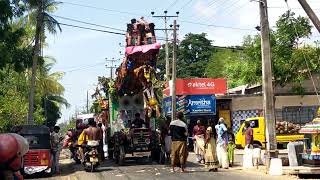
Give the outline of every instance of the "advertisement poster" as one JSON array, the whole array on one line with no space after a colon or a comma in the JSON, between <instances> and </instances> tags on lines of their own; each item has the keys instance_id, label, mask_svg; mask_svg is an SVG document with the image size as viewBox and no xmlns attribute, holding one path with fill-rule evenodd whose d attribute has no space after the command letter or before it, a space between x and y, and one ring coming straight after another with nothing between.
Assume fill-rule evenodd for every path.
<instances>
[{"instance_id":1,"label":"advertisement poster","mask_svg":"<svg viewBox=\"0 0 320 180\"><path fill-rule=\"evenodd\" d=\"M177 112L182 112L187 115L198 114L216 114L216 99L214 95L190 95L186 96L181 96L177 97ZM172 111L171 104L171 97L168 97L163 100L163 106L164 112L166 115L170 115Z\"/></svg>"}]
</instances>

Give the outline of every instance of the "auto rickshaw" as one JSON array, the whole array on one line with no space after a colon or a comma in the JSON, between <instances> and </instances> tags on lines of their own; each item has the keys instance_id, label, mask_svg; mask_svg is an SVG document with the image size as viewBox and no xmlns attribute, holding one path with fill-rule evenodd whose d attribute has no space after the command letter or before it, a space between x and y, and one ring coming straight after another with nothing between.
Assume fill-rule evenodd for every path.
<instances>
[{"instance_id":1,"label":"auto rickshaw","mask_svg":"<svg viewBox=\"0 0 320 180\"><path fill-rule=\"evenodd\" d=\"M26 138L29 144L29 151L24 155L23 168L23 173L29 175L37 173L46 173L50 175L52 174L52 160L50 140L50 130L47 126L41 125L19 125L21 126L16 126L11 130L15 133L19 134L25 138Z\"/></svg>"}]
</instances>

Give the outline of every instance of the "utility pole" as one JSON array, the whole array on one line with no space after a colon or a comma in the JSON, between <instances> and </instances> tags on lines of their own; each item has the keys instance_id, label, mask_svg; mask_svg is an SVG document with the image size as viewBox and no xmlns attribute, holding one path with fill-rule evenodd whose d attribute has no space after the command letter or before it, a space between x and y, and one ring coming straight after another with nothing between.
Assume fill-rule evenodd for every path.
<instances>
[{"instance_id":1,"label":"utility pole","mask_svg":"<svg viewBox=\"0 0 320 180\"><path fill-rule=\"evenodd\" d=\"M87 113L89 113L89 100L88 89L87 92L87 96L86 105Z\"/></svg>"},{"instance_id":2,"label":"utility pole","mask_svg":"<svg viewBox=\"0 0 320 180\"><path fill-rule=\"evenodd\" d=\"M172 121L176 120L176 72L177 54L177 27L176 20L174 20L173 25L173 52L172 69L172 113L171 118Z\"/></svg>"},{"instance_id":3,"label":"utility pole","mask_svg":"<svg viewBox=\"0 0 320 180\"><path fill-rule=\"evenodd\" d=\"M262 63L262 76L263 100L264 116L266 129L267 153L267 170L270 166L270 161L272 157L277 157L277 148L275 132L275 122L274 103L274 99L272 80L271 58L270 41L270 37L269 33L270 33L268 17L267 6L267 0L259 0L260 9L260 13L261 33L261 41Z\"/></svg>"},{"instance_id":4,"label":"utility pole","mask_svg":"<svg viewBox=\"0 0 320 180\"><path fill-rule=\"evenodd\" d=\"M43 30L43 0L40 0L38 9L36 29L35 39L35 43L33 51L33 59L32 72L31 83L29 99L29 104L28 115L27 124L33 125L34 121L33 113L34 111L34 104L35 88L36 74L37 68L37 64L40 52L40 48L41 34Z\"/></svg>"},{"instance_id":5,"label":"utility pole","mask_svg":"<svg viewBox=\"0 0 320 180\"><path fill-rule=\"evenodd\" d=\"M320 22L317 16L306 1L307 0L298 0L301 5L306 13L313 23L315 27L316 27L319 32L320 32Z\"/></svg>"},{"instance_id":6,"label":"utility pole","mask_svg":"<svg viewBox=\"0 0 320 180\"><path fill-rule=\"evenodd\" d=\"M168 29L167 26L167 22L168 18L173 17L178 17L179 12L176 12L177 15L167 15L168 11L165 10L164 13L164 15L156 16L154 16L154 12L151 12L153 18L154 17L159 18L163 18L165 23L165 28L163 29L154 29L157 30L164 30L165 34L165 43L166 41L165 46L165 67L166 71L165 78L168 82L170 79L170 68L169 55L168 34L168 30L172 30L173 29Z\"/></svg>"},{"instance_id":7,"label":"utility pole","mask_svg":"<svg viewBox=\"0 0 320 180\"><path fill-rule=\"evenodd\" d=\"M111 62L111 66L106 65L106 68L110 68L110 75L111 81L113 78L113 68L115 68L113 63L119 60L117 59L113 59L115 58L109 59L106 58L107 63L108 62Z\"/></svg>"}]
</instances>

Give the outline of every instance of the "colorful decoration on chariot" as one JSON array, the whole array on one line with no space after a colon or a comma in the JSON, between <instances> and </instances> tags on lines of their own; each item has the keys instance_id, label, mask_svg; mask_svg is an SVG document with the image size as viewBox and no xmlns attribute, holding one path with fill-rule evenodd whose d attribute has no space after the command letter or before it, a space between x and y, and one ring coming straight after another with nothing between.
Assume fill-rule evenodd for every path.
<instances>
[{"instance_id":1,"label":"colorful decoration on chariot","mask_svg":"<svg viewBox=\"0 0 320 180\"><path fill-rule=\"evenodd\" d=\"M155 25L146 21L143 16L139 20L133 19L131 21L127 26L126 40L125 57L121 65L117 70L117 76L115 84L115 87L119 96L121 97L126 95L133 96L143 93L144 106L147 117L157 116L158 118L160 115L160 107L158 99L154 91L154 84L156 81L156 74L155 70L161 44L156 41L155 33L154 29Z\"/></svg>"},{"instance_id":2,"label":"colorful decoration on chariot","mask_svg":"<svg viewBox=\"0 0 320 180\"><path fill-rule=\"evenodd\" d=\"M144 105L146 112L147 116L150 117L152 116L152 112L155 112L156 116L156 117L160 117L160 107L157 98L155 94L154 89L152 86L148 86L143 92L144 100L145 104Z\"/></svg>"},{"instance_id":3,"label":"colorful decoration on chariot","mask_svg":"<svg viewBox=\"0 0 320 180\"><path fill-rule=\"evenodd\" d=\"M320 118L315 118L312 122L308 123L300 129L299 133L306 134L320 134Z\"/></svg>"},{"instance_id":4,"label":"colorful decoration on chariot","mask_svg":"<svg viewBox=\"0 0 320 180\"><path fill-rule=\"evenodd\" d=\"M108 84L109 87L108 92L112 94L113 93L115 92L116 88L114 87L115 85L116 84L112 81L111 80Z\"/></svg>"},{"instance_id":5,"label":"colorful decoration on chariot","mask_svg":"<svg viewBox=\"0 0 320 180\"><path fill-rule=\"evenodd\" d=\"M317 111L317 116L320 117L320 106Z\"/></svg>"},{"instance_id":6,"label":"colorful decoration on chariot","mask_svg":"<svg viewBox=\"0 0 320 180\"><path fill-rule=\"evenodd\" d=\"M134 66L134 64L132 60L128 59L127 69L129 70L133 70L132 69Z\"/></svg>"},{"instance_id":7,"label":"colorful decoration on chariot","mask_svg":"<svg viewBox=\"0 0 320 180\"><path fill-rule=\"evenodd\" d=\"M109 107L108 100L101 97L99 99L99 106L100 106L102 110L107 110Z\"/></svg>"},{"instance_id":8,"label":"colorful decoration on chariot","mask_svg":"<svg viewBox=\"0 0 320 180\"><path fill-rule=\"evenodd\" d=\"M146 84L150 82L154 83L156 80L155 76L155 72L156 62L158 58L159 50L161 48L161 44L156 41L154 30L155 25L146 21L143 16L139 20L133 19L131 21L127 26L126 40L125 57L121 65L117 70L117 78L115 84L119 97L125 94L129 95L133 95L141 93L146 88Z\"/></svg>"}]
</instances>

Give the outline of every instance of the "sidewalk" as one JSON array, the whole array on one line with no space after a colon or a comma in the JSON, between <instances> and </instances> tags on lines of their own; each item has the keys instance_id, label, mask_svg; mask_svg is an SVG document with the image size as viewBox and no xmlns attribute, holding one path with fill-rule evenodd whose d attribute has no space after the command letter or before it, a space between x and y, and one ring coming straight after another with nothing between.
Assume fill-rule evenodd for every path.
<instances>
[{"instance_id":1,"label":"sidewalk","mask_svg":"<svg viewBox=\"0 0 320 180\"><path fill-rule=\"evenodd\" d=\"M254 175L264 175L269 176L265 165L259 165L258 167L254 167L249 169L245 168L242 167L242 157L244 153L244 150L238 150L238 148L235 152L235 159L233 167L229 167L229 169L219 169L220 172L231 172L229 171L244 173L242 172L248 173ZM282 177L286 179L289 178L289 179L293 179L296 177L294 176L293 170L292 168L287 166L283 166L283 175L277 177ZM193 163L197 163L195 153L191 152L189 154L188 161ZM283 155L287 156L287 150L280 150L279 154L285 156ZM264 150L260 153L262 154L266 151Z\"/></svg>"},{"instance_id":2,"label":"sidewalk","mask_svg":"<svg viewBox=\"0 0 320 180\"><path fill-rule=\"evenodd\" d=\"M244 150L242 149L235 149L235 155L243 155L244 154ZM288 154L288 150L286 149L280 149L279 151L279 155L287 155ZM265 151L267 150L261 150L261 155L265 154Z\"/></svg>"}]
</instances>

